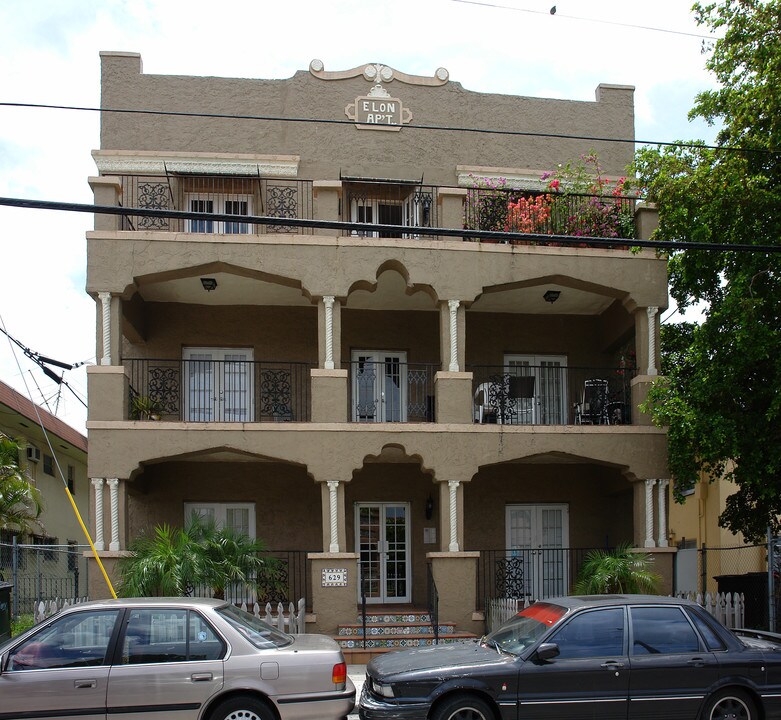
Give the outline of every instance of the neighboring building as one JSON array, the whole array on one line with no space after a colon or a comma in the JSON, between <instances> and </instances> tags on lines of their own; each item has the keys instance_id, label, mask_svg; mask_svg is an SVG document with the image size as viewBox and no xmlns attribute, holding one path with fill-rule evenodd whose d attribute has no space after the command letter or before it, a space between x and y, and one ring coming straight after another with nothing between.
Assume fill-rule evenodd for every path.
<instances>
[{"instance_id":1,"label":"neighboring building","mask_svg":"<svg viewBox=\"0 0 781 720\"><path fill-rule=\"evenodd\" d=\"M19 465L25 469L42 495L42 512L39 525L32 535L17 535L16 543L23 546L17 554L16 597L29 609L27 601L39 596L48 599L87 595L86 567L81 550L87 542L64 488L66 482L86 525L89 521L90 492L87 471L87 438L42 407L35 404L5 383L0 382L0 431L21 443ZM13 578L13 543L15 532L0 531L0 570L8 581ZM65 478L65 484L57 468L58 463ZM39 551L33 545L47 546Z\"/></svg>"},{"instance_id":2,"label":"neighboring building","mask_svg":"<svg viewBox=\"0 0 781 720\"><path fill-rule=\"evenodd\" d=\"M666 261L652 250L495 244L436 231L494 227L485 215L498 208L506 214L508 199L545 190L540 174L595 148L608 175L617 179L632 159L632 143L578 140L561 136L633 139L633 87L600 85L591 103L467 92L441 68L431 77L410 76L379 64L330 73L317 61L288 80L262 80L144 75L137 53L102 53L102 107L170 112L159 115L104 112L100 148L93 153L100 175L89 179L98 205L279 218L280 224L254 225L232 218L97 215L88 239L88 291L98 302L98 365L89 369L89 473L95 487L96 535L111 573L133 537L159 523L182 524L193 509L263 539L285 563L290 600L306 595L314 627L326 633L355 618L361 582L369 604L424 607L434 578L441 616L477 631L486 596L543 596L568 592L586 549L630 542L654 552L669 584L674 550L666 546L666 434L637 410L657 374L659 314L667 305ZM324 229L283 224L289 218L402 226L395 230L334 226ZM654 211L615 197L615 210L636 215L638 233L647 238ZM593 204L586 198L578 211L555 216L557 233L582 234L575 225ZM526 136L422 129L411 124L524 131ZM309 118L367 123L325 124L235 118L231 116ZM474 177L505 180L513 192L474 188ZM92 597L107 593L93 572Z\"/></svg>"}]
</instances>

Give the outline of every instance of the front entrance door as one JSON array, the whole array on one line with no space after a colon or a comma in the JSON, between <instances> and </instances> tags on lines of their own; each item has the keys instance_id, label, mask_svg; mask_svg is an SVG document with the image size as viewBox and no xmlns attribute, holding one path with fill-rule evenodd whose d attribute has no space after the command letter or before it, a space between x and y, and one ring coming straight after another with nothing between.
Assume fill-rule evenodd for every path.
<instances>
[{"instance_id":1,"label":"front entrance door","mask_svg":"<svg viewBox=\"0 0 781 720\"><path fill-rule=\"evenodd\" d=\"M357 503L356 508L356 551L359 555L362 582L358 589L360 598L362 583L367 603L410 603L411 595L410 581L411 575L409 513L409 503Z\"/></svg>"},{"instance_id":2,"label":"front entrance door","mask_svg":"<svg viewBox=\"0 0 781 720\"><path fill-rule=\"evenodd\" d=\"M405 352L362 351L354 351L352 355L352 390L353 420L360 422L407 422L407 365Z\"/></svg>"},{"instance_id":3,"label":"front entrance door","mask_svg":"<svg viewBox=\"0 0 781 720\"><path fill-rule=\"evenodd\" d=\"M542 505L524 504L520 505L508 505L506 509L506 540L507 556L503 561L505 568L499 567L497 581L504 582L504 595L512 597L527 597L534 600L568 594L569 543L568 532L568 506L564 504L550 504Z\"/></svg>"}]
</instances>

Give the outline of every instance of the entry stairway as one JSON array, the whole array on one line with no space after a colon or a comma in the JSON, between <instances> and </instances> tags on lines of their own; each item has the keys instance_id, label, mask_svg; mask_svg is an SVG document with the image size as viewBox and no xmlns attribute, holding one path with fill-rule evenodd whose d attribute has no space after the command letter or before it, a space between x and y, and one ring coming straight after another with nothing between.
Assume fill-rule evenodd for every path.
<instances>
[{"instance_id":1,"label":"entry stairway","mask_svg":"<svg viewBox=\"0 0 781 720\"><path fill-rule=\"evenodd\" d=\"M405 608L371 608L366 614L366 637L364 642L362 617L359 610L356 624L343 624L338 626L338 634L334 638L342 648L347 664L365 664L376 655L391 651L434 645L435 636L431 618L428 610ZM455 623L440 620L438 624L438 644L452 643L476 639L474 634L456 630Z\"/></svg>"}]
</instances>

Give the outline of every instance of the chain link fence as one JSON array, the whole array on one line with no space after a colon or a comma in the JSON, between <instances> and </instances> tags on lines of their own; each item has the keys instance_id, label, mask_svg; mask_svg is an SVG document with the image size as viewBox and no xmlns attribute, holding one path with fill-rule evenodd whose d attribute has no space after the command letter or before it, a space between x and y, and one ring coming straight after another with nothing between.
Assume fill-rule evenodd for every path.
<instances>
[{"instance_id":1,"label":"chain link fence","mask_svg":"<svg viewBox=\"0 0 781 720\"><path fill-rule=\"evenodd\" d=\"M49 545L0 542L0 577L14 584L11 591L12 603L12 616L16 619L22 614L32 614L36 605L42 601L73 599L86 596L88 592L88 576L87 561L83 554L89 546L74 543Z\"/></svg>"}]
</instances>

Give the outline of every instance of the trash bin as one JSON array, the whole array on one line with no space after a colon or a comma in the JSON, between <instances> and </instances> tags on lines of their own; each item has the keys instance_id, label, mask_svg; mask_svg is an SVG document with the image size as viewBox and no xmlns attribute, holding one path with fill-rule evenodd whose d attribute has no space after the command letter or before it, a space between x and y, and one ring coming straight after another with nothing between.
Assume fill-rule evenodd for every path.
<instances>
[{"instance_id":1,"label":"trash bin","mask_svg":"<svg viewBox=\"0 0 781 720\"><path fill-rule=\"evenodd\" d=\"M745 600L745 608L744 627L753 629L767 630L769 622L768 611L768 576L766 572L753 572L737 575L720 575L713 578L717 581L719 593L743 593Z\"/></svg>"},{"instance_id":2,"label":"trash bin","mask_svg":"<svg viewBox=\"0 0 781 720\"><path fill-rule=\"evenodd\" d=\"M13 583L0 581L0 644L10 639L11 635L11 591L13 587Z\"/></svg>"}]
</instances>

